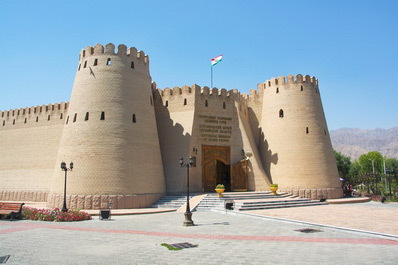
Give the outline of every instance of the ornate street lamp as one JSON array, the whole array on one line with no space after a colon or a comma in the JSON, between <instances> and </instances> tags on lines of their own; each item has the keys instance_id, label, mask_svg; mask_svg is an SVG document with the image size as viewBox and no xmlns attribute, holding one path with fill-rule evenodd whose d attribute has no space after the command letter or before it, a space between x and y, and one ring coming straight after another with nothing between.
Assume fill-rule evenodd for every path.
<instances>
[{"instance_id":1,"label":"ornate street lamp","mask_svg":"<svg viewBox=\"0 0 398 265\"><path fill-rule=\"evenodd\" d=\"M61 163L61 170L65 171L65 176L64 193L64 199L62 211L65 212L69 211L68 210L66 206L66 189L67 175L67 171L72 171L73 167L73 162L70 162L70 167L68 168L67 169L66 164L63 160Z\"/></svg>"},{"instance_id":2,"label":"ornate street lamp","mask_svg":"<svg viewBox=\"0 0 398 265\"><path fill-rule=\"evenodd\" d=\"M191 218L192 216L192 214L190 210L189 197L189 168L193 166L194 164L194 159L191 155L191 157L189 157L189 163L184 164L184 160L182 156L179 161L181 167L186 167L187 169L187 174L186 172L187 178L187 195L186 212L184 213L185 217L185 222L184 220L183 226L193 226L194 224Z\"/></svg>"}]
</instances>

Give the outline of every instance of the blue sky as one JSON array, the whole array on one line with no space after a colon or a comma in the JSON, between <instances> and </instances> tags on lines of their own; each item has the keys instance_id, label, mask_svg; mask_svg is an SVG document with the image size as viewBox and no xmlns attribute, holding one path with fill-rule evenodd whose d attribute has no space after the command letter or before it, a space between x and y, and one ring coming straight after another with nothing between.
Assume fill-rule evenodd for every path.
<instances>
[{"instance_id":1,"label":"blue sky","mask_svg":"<svg viewBox=\"0 0 398 265\"><path fill-rule=\"evenodd\" d=\"M135 47L149 55L152 79L161 88L197 84L201 86L210 86L210 59L223 53L223 61L214 67L214 87L237 90L245 93L273 77L291 74L308 74L318 78L323 105L330 130L346 127L352 127L368 129L398 126L397 90L398 78L398 1L390 0L366 1L247 1L216 1L166 1L162 0L130 1L20 1L2 0L0 4L0 48L2 52L0 68L0 110L6 110L59 102L69 100L78 63L78 53L88 45L112 43Z\"/></svg>"}]
</instances>

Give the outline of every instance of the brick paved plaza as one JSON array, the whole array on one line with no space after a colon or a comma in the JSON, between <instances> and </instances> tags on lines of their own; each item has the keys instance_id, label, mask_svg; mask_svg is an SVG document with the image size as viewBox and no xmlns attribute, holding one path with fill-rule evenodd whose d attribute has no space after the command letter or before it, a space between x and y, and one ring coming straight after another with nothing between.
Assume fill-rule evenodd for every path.
<instances>
[{"instance_id":1,"label":"brick paved plaza","mask_svg":"<svg viewBox=\"0 0 398 265\"><path fill-rule=\"evenodd\" d=\"M194 227L183 227L184 213L176 212L135 215L113 216L111 220L100 221L96 216L90 221L67 223L44 222L23 220L11 222L6 220L0 221L0 256L11 255L6 264L396 264L398 257L398 233L393 237L349 231L307 224L283 221L231 213L206 211L198 211L193 214ZM367 208L377 207L385 211L397 212L397 204L384 205L372 203L366 203L361 206L352 204L340 206L347 210L349 206ZM327 205L289 209L297 216L298 211L309 212L326 211L339 206ZM162 243L172 244L188 242L199 246L176 251L168 250ZM319 229L321 232L303 233L296 230L305 228ZM368 219L368 224L373 221Z\"/></svg>"}]
</instances>

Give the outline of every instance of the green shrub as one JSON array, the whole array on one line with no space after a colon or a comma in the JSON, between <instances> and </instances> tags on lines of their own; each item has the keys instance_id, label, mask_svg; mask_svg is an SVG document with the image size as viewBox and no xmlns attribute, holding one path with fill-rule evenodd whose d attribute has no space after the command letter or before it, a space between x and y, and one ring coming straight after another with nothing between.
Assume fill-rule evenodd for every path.
<instances>
[{"instance_id":1,"label":"green shrub","mask_svg":"<svg viewBox=\"0 0 398 265\"><path fill-rule=\"evenodd\" d=\"M216 187L216 189L225 189L225 186L222 184L218 184Z\"/></svg>"}]
</instances>

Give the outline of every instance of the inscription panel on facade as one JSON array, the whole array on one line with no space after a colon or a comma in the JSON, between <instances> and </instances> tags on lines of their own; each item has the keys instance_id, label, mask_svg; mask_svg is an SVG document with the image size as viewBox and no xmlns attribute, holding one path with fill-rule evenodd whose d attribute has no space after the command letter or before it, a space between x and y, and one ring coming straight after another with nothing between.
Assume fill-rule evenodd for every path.
<instances>
[{"instance_id":1,"label":"inscription panel on facade","mask_svg":"<svg viewBox=\"0 0 398 265\"><path fill-rule=\"evenodd\" d=\"M199 115L199 128L200 136L203 141L214 142L228 143L230 141L232 133L232 118L227 117L217 116Z\"/></svg>"}]
</instances>

